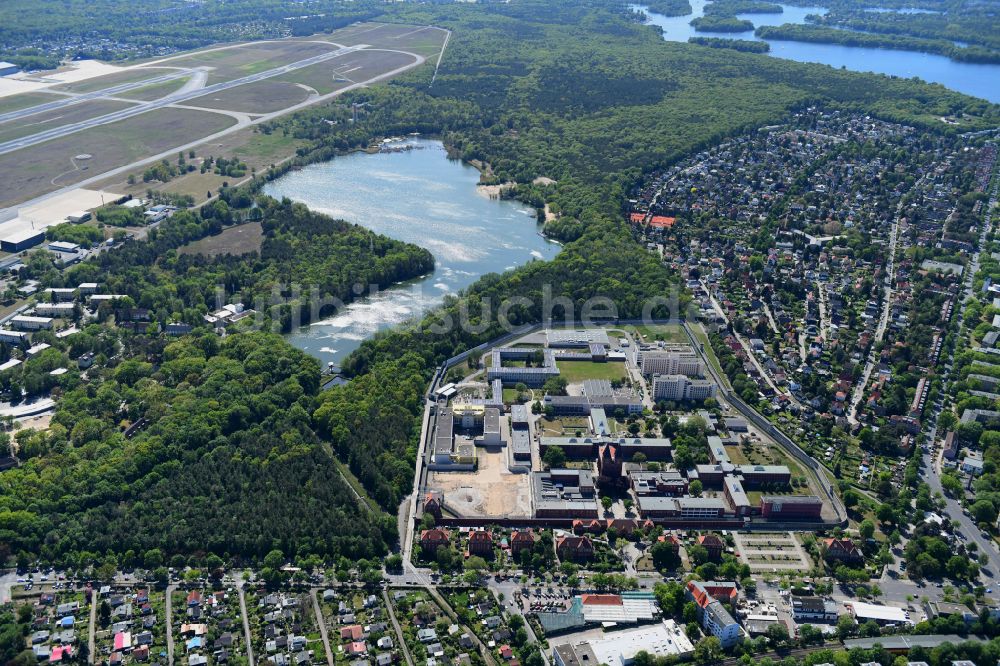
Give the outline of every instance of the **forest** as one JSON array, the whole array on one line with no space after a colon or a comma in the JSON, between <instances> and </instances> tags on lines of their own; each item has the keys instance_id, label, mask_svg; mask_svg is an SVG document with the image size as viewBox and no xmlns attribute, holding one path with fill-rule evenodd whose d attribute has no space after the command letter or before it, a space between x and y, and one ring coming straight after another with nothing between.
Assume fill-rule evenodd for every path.
<instances>
[{"instance_id":1,"label":"forest","mask_svg":"<svg viewBox=\"0 0 1000 666\"><path fill-rule=\"evenodd\" d=\"M204 326L203 315L229 302L241 302L264 311L278 330L288 331L296 319L303 325L332 312L338 303L347 304L359 295L354 285L383 287L427 273L433 268L433 256L426 250L308 210L305 206L262 196L237 202L232 192L198 212L181 211L150 233L148 242L129 242L115 252L104 252L61 273L46 261L29 261L25 274L54 287L100 281L110 293L128 295L131 306L150 310L151 320L164 324L177 321ZM261 229L260 249L237 255L225 253L212 257L184 250L188 243L218 235L224 227L240 221L225 200L245 207L255 201L252 213ZM55 227L52 235L62 237L61 226ZM221 288L224 302L219 302Z\"/></svg>"},{"instance_id":2,"label":"forest","mask_svg":"<svg viewBox=\"0 0 1000 666\"><path fill-rule=\"evenodd\" d=\"M690 43L715 48L731 49L741 51L755 53L767 53L770 49L770 45L764 41L756 41L736 39L731 39L711 37L691 37L687 40Z\"/></svg>"},{"instance_id":3,"label":"forest","mask_svg":"<svg viewBox=\"0 0 1000 666\"><path fill-rule=\"evenodd\" d=\"M236 561L258 560L274 548L290 556L313 553L331 561L342 555L354 558L380 556L395 533L395 521L379 515L358 521L359 506L331 460L329 450L312 430L310 414L318 393L319 363L272 334L256 333L219 338L212 332L167 343L138 336L121 339L124 357L116 366L98 369L87 381L66 386L49 430L31 437L22 466L0 475L0 543L21 562L30 562L28 554L72 567L99 563L142 564L144 552L154 550L192 564L209 553ZM123 424L144 422L136 435L123 435Z\"/></svg>"},{"instance_id":4,"label":"forest","mask_svg":"<svg viewBox=\"0 0 1000 666\"><path fill-rule=\"evenodd\" d=\"M110 61L141 57L160 56L222 42L314 34L375 17L380 13L380 3L373 0L319 0L311 3L308 16L303 15L301 2L294 0L239 0L209 3L175 3L168 0L140 0L124 3L114 0L8 0L0 4L0 58L28 69L49 69L57 66L60 59L97 58Z\"/></svg>"},{"instance_id":5,"label":"forest","mask_svg":"<svg viewBox=\"0 0 1000 666\"><path fill-rule=\"evenodd\" d=\"M1000 63L1000 51L976 45L959 46L947 39L916 37L907 35L880 33L866 33L814 25L783 24L778 26L761 26L754 32L757 36L766 39L789 40L818 43L830 43L851 46L916 51L942 55L957 61L985 63Z\"/></svg>"},{"instance_id":6,"label":"forest","mask_svg":"<svg viewBox=\"0 0 1000 666\"><path fill-rule=\"evenodd\" d=\"M754 28L752 21L731 16L713 15L707 15L693 19L690 23L697 31L708 32L730 32L735 33L752 31Z\"/></svg>"}]
</instances>

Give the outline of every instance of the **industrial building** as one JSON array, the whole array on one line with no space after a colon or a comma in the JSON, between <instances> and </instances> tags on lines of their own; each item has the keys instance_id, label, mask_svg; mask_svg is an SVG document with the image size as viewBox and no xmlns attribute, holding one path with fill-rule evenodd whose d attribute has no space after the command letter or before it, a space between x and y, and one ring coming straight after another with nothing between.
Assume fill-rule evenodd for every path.
<instances>
[{"instance_id":1,"label":"industrial building","mask_svg":"<svg viewBox=\"0 0 1000 666\"><path fill-rule=\"evenodd\" d=\"M18 66L12 63L4 61L0 61L0 76L6 76L18 73L21 70Z\"/></svg>"},{"instance_id":2,"label":"industrial building","mask_svg":"<svg viewBox=\"0 0 1000 666\"><path fill-rule=\"evenodd\" d=\"M609 337L604 329L595 328L595 329L574 330L558 329L548 329L545 333L547 346L551 348L589 348L593 345L609 346Z\"/></svg>"},{"instance_id":3,"label":"industrial building","mask_svg":"<svg viewBox=\"0 0 1000 666\"><path fill-rule=\"evenodd\" d=\"M45 240L45 232L34 229L30 229L17 233L13 234L4 239L0 240L0 250L13 253L20 252L40 244Z\"/></svg>"},{"instance_id":4,"label":"industrial building","mask_svg":"<svg viewBox=\"0 0 1000 666\"><path fill-rule=\"evenodd\" d=\"M761 515L765 518L780 520L819 519L821 515L823 503L818 496L799 496L789 495L787 496L765 496L761 498L760 505Z\"/></svg>"},{"instance_id":5,"label":"industrial building","mask_svg":"<svg viewBox=\"0 0 1000 666\"><path fill-rule=\"evenodd\" d=\"M546 472L532 472L531 476L533 500L536 518L598 518L598 505L596 499L596 492L592 472L588 470L570 469L552 469Z\"/></svg>"},{"instance_id":6,"label":"industrial building","mask_svg":"<svg viewBox=\"0 0 1000 666\"><path fill-rule=\"evenodd\" d=\"M554 648L552 654L555 666L596 666L601 663L610 666L630 666L639 652L643 651L654 657L666 657L683 658L693 654L694 646L681 627L670 618L659 624L610 634L603 638L571 644L558 645Z\"/></svg>"}]
</instances>

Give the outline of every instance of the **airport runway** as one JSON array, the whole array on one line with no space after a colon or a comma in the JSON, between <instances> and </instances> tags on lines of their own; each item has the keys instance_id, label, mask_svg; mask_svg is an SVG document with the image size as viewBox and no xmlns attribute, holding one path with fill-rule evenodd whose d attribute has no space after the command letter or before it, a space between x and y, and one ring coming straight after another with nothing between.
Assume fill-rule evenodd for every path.
<instances>
[{"instance_id":1,"label":"airport runway","mask_svg":"<svg viewBox=\"0 0 1000 666\"><path fill-rule=\"evenodd\" d=\"M207 86L203 88L185 91L180 91L162 98L93 118L36 133L32 135L0 143L0 155L8 153L84 130L124 120L148 112L192 99L275 77L330 60L366 48L366 43L353 46L345 47L323 54L261 72L236 79ZM97 97L105 97L112 88L93 93ZM143 85L150 85L148 79ZM181 74L189 75L190 71Z\"/></svg>"},{"instance_id":2,"label":"airport runway","mask_svg":"<svg viewBox=\"0 0 1000 666\"><path fill-rule=\"evenodd\" d=\"M82 103L88 101L116 95L120 93L185 77L191 76L194 70L180 70L134 82L122 84L92 92L65 96L50 102L11 112L0 114L0 123L25 117Z\"/></svg>"}]
</instances>

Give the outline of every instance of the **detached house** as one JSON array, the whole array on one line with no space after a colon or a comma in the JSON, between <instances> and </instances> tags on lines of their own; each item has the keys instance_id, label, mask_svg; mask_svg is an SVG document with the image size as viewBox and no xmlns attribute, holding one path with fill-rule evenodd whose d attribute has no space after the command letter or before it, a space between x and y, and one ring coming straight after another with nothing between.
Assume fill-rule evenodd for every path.
<instances>
[{"instance_id":1,"label":"detached house","mask_svg":"<svg viewBox=\"0 0 1000 666\"><path fill-rule=\"evenodd\" d=\"M469 535L468 552L470 556L475 555L487 558L493 556L493 540L490 532L483 530L474 530Z\"/></svg>"},{"instance_id":2,"label":"detached house","mask_svg":"<svg viewBox=\"0 0 1000 666\"><path fill-rule=\"evenodd\" d=\"M516 531L512 534L510 542L510 547L512 555L516 557L523 551L532 552L536 539L533 531L527 530L525 531Z\"/></svg>"},{"instance_id":3,"label":"detached house","mask_svg":"<svg viewBox=\"0 0 1000 666\"><path fill-rule=\"evenodd\" d=\"M849 565L862 565L864 562L864 557L861 551L858 547L852 540L845 538L840 539L836 538L828 538L823 541L824 558L829 562L840 562Z\"/></svg>"},{"instance_id":4,"label":"detached house","mask_svg":"<svg viewBox=\"0 0 1000 666\"><path fill-rule=\"evenodd\" d=\"M585 561L591 559L595 552L594 544L590 538L585 536L563 536L558 539L556 543L556 549L558 557L562 561Z\"/></svg>"},{"instance_id":5,"label":"detached house","mask_svg":"<svg viewBox=\"0 0 1000 666\"><path fill-rule=\"evenodd\" d=\"M420 544L422 549L429 553L434 553L439 547L448 545L449 541L449 535L447 530L439 528L436 528L422 531L420 537Z\"/></svg>"}]
</instances>

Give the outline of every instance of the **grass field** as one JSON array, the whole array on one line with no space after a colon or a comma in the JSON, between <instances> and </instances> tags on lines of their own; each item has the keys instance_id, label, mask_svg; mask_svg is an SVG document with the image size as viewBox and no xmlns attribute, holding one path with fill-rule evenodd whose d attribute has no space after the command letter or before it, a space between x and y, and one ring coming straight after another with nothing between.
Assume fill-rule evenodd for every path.
<instances>
[{"instance_id":1,"label":"grass field","mask_svg":"<svg viewBox=\"0 0 1000 666\"><path fill-rule=\"evenodd\" d=\"M164 63L174 67L211 67L208 78L208 84L226 81L250 75L326 53L337 48L332 44L287 40L289 41L265 42L236 46L220 50L192 54L169 60Z\"/></svg>"},{"instance_id":2,"label":"grass field","mask_svg":"<svg viewBox=\"0 0 1000 666\"><path fill-rule=\"evenodd\" d=\"M561 374L569 383L579 383L588 379L602 379L611 380L626 378L626 369L623 362L609 362L601 363L585 361L562 361L557 364Z\"/></svg>"},{"instance_id":3,"label":"grass field","mask_svg":"<svg viewBox=\"0 0 1000 666\"><path fill-rule=\"evenodd\" d=\"M730 383L712 347L707 334L704 329L700 324L695 323L690 325L690 329L696 341L702 346L709 363L723 381L726 388L732 389Z\"/></svg>"},{"instance_id":4,"label":"grass field","mask_svg":"<svg viewBox=\"0 0 1000 666\"><path fill-rule=\"evenodd\" d=\"M178 90L186 84L188 80L187 78L174 79L175 80L158 83L131 90L121 94L120 97L128 99L132 99L140 101L151 101L159 99L169 94Z\"/></svg>"},{"instance_id":5,"label":"grass field","mask_svg":"<svg viewBox=\"0 0 1000 666\"><path fill-rule=\"evenodd\" d=\"M67 92L82 93L93 92L117 85L140 81L169 73L170 70L159 68L138 68L125 71L87 79L81 81L53 86L52 90Z\"/></svg>"},{"instance_id":6,"label":"grass field","mask_svg":"<svg viewBox=\"0 0 1000 666\"><path fill-rule=\"evenodd\" d=\"M25 93L16 95L12 95L0 98L0 113L6 113L50 102L56 101L63 98L64 96L40 93Z\"/></svg>"},{"instance_id":7,"label":"grass field","mask_svg":"<svg viewBox=\"0 0 1000 666\"><path fill-rule=\"evenodd\" d=\"M58 180L58 185L67 185L84 179L89 175L110 170L227 128L236 121L231 117L207 112L168 108L163 108L116 123L94 128L0 156L0 173L7 175L0 183L0 206L7 206L27 200L52 189L53 177L75 168L70 158L80 153L90 153L93 157L87 162L88 170L68 172Z\"/></svg>"},{"instance_id":8,"label":"grass field","mask_svg":"<svg viewBox=\"0 0 1000 666\"><path fill-rule=\"evenodd\" d=\"M687 337L680 325L639 325L629 327L632 332L641 336L643 342L653 342L659 340L667 342L682 343L689 341Z\"/></svg>"},{"instance_id":9,"label":"grass field","mask_svg":"<svg viewBox=\"0 0 1000 666\"><path fill-rule=\"evenodd\" d=\"M590 423L588 417L573 417L568 416L564 417L549 419L543 419L537 422L541 428L543 436L574 436L577 431L581 432L585 436L589 434Z\"/></svg>"},{"instance_id":10,"label":"grass field","mask_svg":"<svg viewBox=\"0 0 1000 666\"><path fill-rule=\"evenodd\" d=\"M326 94L348 86L357 81L364 81L383 72L389 71L414 63L414 58L407 54L387 51L365 50L291 72L278 78L277 80L299 83L312 87L320 94Z\"/></svg>"},{"instance_id":11,"label":"grass field","mask_svg":"<svg viewBox=\"0 0 1000 666\"><path fill-rule=\"evenodd\" d=\"M179 253L192 255L201 254L211 258L224 255L241 255L260 250L263 239L262 225L258 222L253 222L227 228L217 235L206 237L180 248Z\"/></svg>"},{"instance_id":12,"label":"grass field","mask_svg":"<svg viewBox=\"0 0 1000 666\"><path fill-rule=\"evenodd\" d=\"M269 113L287 108L306 100L309 94L304 88L286 81L272 80L266 80L236 87L209 95L188 100L184 105L214 109L219 109L258 114Z\"/></svg>"},{"instance_id":13,"label":"grass field","mask_svg":"<svg viewBox=\"0 0 1000 666\"><path fill-rule=\"evenodd\" d=\"M261 171L293 154L301 142L281 133L265 134L246 128L194 149L199 157L209 156L238 157L250 167ZM141 195L148 189L179 194L191 195L198 202L204 201L208 191L217 192L224 182L234 185L233 179L217 175L211 172L203 174L198 171L185 174L166 183L143 183L141 177L142 169L137 169L133 174L138 182L132 185L127 184L127 173L108 180L99 186L105 189L126 194Z\"/></svg>"},{"instance_id":14,"label":"grass field","mask_svg":"<svg viewBox=\"0 0 1000 666\"><path fill-rule=\"evenodd\" d=\"M0 124L0 142L6 141L31 135L65 125L104 115L119 110L133 106L124 102L100 100L94 100L37 114Z\"/></svg>"}]
</instances>

